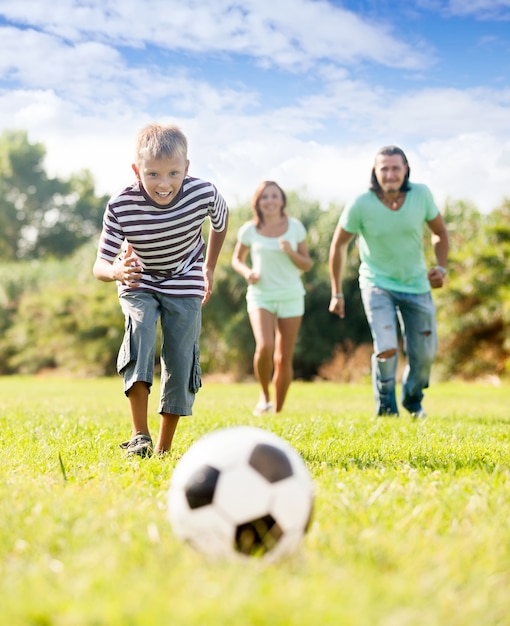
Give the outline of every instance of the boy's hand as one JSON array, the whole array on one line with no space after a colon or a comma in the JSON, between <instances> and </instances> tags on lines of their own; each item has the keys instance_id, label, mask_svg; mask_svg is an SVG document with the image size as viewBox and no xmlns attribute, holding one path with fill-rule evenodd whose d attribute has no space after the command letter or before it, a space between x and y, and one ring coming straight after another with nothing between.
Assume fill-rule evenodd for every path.
<instances>
[{"instance_id":1,"label":"boy's hand","mask_svg":"<svg viewBox=\"0 0 510 626\"><path fill-rule=\"evenodd\" d=\"M204 266L203 270L204 280L204 296L202 301L202 305L205 305L209 300L212 293L213 278L214 274L213 270L208 269Z\"/></svg>"},{"instance_id":2,"label":"boy's hand","mask_svg":"<svg viewBox=\"0 0 510 626\"><path fill-rule=\"evenodd\" d=\"M133 251L131 243L127 243L125 254L123 258L117 263L115 279L121 282L125 285L129 287L135 288L139 286L142 275L142 267L137 257Z\"/></svg>"}]
</instances>

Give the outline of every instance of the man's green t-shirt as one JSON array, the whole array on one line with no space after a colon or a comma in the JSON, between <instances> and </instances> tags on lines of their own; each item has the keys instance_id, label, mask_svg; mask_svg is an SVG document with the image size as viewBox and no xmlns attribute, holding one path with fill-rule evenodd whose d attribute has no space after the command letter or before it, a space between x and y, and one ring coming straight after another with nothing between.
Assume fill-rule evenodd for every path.
<instances>
[{"instance_id":1,"label":"man's green t-shirt","mask_svg":"<svg viewBox=\"0 0 510 626\"><path fill-rule=\"evenodd\" d=\"M401 208L393 212L382 203L374 192L370 191L361 195L343 211L339 221L344 230L359 235L359 248L361 263L359 273L360 289L372 284L390 290L419 294L430 291L423 246L423 229L425 222L432 220L440 213L427 185L412 183Z\"/></svg>"}]
</instances>

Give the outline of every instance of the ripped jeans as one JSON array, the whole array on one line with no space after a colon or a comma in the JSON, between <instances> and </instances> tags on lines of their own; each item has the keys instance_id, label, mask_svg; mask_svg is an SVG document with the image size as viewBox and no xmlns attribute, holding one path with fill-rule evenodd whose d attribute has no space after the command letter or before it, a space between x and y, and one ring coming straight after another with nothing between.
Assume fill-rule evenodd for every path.
<instances>
[{"instance_id":1,"label":"ripped jeans","mask_svg":"<svg viewBox=\"0 0 510 626\"><path fill-rule=\"evenodd\" d=\"M407 360L402 379L401 401L404 408L411 413L419 412L422 408L423 390L429 386L430 372L437 349L436 311L431 293L416 294L392 291L373 286L361 289L363 305L372 335L374 351L372 358L372 382L377 415L399 414L396 398L396 378L398 358L398 326L400 326L404 350ZM378 355L393 351L393 355L383 358Z\"/></svg>"}]
</instances>

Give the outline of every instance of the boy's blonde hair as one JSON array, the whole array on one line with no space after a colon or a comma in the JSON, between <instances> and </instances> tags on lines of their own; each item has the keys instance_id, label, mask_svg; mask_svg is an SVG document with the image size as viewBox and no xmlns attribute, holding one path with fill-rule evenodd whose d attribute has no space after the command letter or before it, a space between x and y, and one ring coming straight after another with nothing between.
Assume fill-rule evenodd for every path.
<instances>
[{"instance_id":1,"label":"boy's blonde hair","mask_svg":"<svg viewBox=\"0 0 510 626\"><path fill-rule=\"evenodd\" d=\"M142 160L153 158L164 158L180 156L186 161L188 145L186 137L178 127L173 125L165 125L153 123L140 130L137 137L135 149L135 162L138 167Z\"/></svg>"}]
</instances>

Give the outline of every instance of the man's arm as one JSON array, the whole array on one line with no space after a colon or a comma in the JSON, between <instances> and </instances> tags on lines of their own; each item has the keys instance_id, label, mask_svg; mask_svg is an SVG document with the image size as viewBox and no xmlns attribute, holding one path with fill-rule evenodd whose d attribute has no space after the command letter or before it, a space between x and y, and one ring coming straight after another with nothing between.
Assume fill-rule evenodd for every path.
<instances>
[{"instance_id":1,"label":"man's arm","mask_svg":"<svg viewBox=\"0 0 510 626\"><path fill-rule=\"evenodd\" d=\"M330 247L329 258L329 269L331 285L331 298L329 308L330 312L336 314L342 319L345 315L345 306L342 287L344 270L346 264L347 258L348 245L354 235L350 232L346 231L339 225L337 225Z\"/></svg>"},{"instance_id":2,"label":"man's arm","mask_svg":"<svg viewBox=\"0 0 510 626\"><path fill-rule=\"evenodd\" d=\"M443 286L446 273L446 266L448 257L449 245L449 241L447 229L442 216L439 214L434 219L427 222L427 224L432 233L431 240L434 250L437 265L428 271L428 278L432 288L439 288Z\"/></svg>"}]
</instances>

